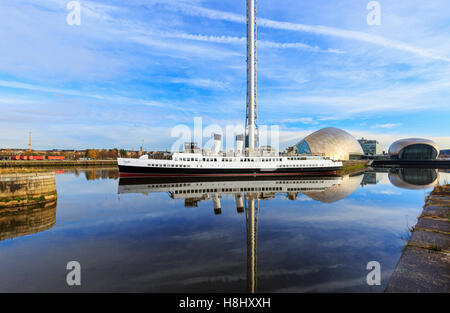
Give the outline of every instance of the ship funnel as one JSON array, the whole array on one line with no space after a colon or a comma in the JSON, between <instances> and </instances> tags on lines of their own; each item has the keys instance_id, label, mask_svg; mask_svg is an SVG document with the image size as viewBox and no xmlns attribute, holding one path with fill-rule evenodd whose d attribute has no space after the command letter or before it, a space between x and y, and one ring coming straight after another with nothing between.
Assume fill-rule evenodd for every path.
<instances>
[{"instance_id":1,"label":"ship funnel","mask_svg":"<svg viewBox=\"0 0 450 313\"><path fill-rule=\"evenodd\" d=\"M239 155L243 153L244 149L244 135L242 134L236 136L236 144L235 151L237 155Z\"/></svg>"},{"instance_id":2,"label":"ship funnel","mask_svg":"<svg viewBox=\"0 0 450 313\"><path fill-rule=\"evenodd\" d=\"M243 213L244 211L244 207L242 193L241 195L240 193L235 195L236 208L238 213Z\"/></svg>"},{"instance_id":3,"label":"ship funnel","mask_svg":"<svg viewBox=\"0 0 450 313\"><path fill-rule=\"evenodd\" d=\"M222 135L218 134L214 134L214 143L212 151L213 155L218 155L221 149L221 145Z\"/></svg>"},{"instance_id":4,"label":"ship funnel","mask_svg":"<svg viewBox=\"0 0 450 313\"><path fill-rule=\"evenodd\" d=\"M213 198L214 211L215 215L220 215L221 213L221 208L220 195L218 194L214 194L212 198Z\"/></svg>"}]
</instances>

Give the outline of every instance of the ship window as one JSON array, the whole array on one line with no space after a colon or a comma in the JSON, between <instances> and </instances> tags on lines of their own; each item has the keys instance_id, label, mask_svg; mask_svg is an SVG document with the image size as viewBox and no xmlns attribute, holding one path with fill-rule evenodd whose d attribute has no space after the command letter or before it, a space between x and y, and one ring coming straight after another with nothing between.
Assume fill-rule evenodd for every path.
<instances>
[{"instance_id":1,"label":"ship window","mask_svg":"<svg viewBox=\"0 0 450 313\"><path fill-rule=\"evenodd\" d=\"M214 161L217 162L217 159L215 158L214 157Z\"/></svg>"}]
</instances>

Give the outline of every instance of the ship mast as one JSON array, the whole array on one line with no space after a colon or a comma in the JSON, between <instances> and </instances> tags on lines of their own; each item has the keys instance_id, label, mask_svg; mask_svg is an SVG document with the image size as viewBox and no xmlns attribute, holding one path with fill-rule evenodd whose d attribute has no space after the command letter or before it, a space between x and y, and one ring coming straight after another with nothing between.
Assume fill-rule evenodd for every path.
<instances>
[{"instance_id":1,"label":"ship mast","mask_svg":"<svg viewBox=\"0 0 450 313\"><path fill-rule=\"evenodd\" d=\"M249 153L253 152L255 148L259 145L258 123L257 116L257 57L256 59L257 51L257 35L256 12L256 0L247 0L247 92L246 115L246 148L248 148Z\"/></svg>"}]
</instances>

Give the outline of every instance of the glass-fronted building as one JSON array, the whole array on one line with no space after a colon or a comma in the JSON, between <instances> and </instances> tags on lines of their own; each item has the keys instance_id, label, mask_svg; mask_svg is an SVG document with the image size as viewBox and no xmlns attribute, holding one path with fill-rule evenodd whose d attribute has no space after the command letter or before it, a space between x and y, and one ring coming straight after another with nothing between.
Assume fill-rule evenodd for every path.
<instances>
[{"instance_id":1,"label":"glass-fronted building","mask_svg":"<svg viewBox=\"0 0 450 313\"><path fill-rule=\"evenodd\" d=\"M402 139L395 142L390 146L389 151L390 159L413 160L434 160L439 156L440 150L436 143L432 141L427 139L415 138L410 138L406 139Z\"/></svg>"},{"instance_id":2,"label":"glass-fronted building","mask_svg":"<svg viewBox=\"0 0 450 313\"><path fill-rule=\"evenodd\" d=\"M363 150L365 155L377 155L382 154L382 148L380 144L377 140L370 140L363 138L358 140Z\"/></svg>"}]
</instances>

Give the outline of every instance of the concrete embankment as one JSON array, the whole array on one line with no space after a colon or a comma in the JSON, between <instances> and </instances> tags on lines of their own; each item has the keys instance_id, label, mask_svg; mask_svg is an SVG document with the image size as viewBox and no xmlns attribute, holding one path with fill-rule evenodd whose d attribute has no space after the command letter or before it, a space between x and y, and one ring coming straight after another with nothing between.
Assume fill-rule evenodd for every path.
<instances>
[{"instance_id":1,"label":"concrete embankment","mask_svg":"<svg viewBox=\"0 0 450 313\"><path fill-rule=\"evenodd\" d=\"M387 285L386 292L396 293L400 292L429 293L446 293L450 292L450 185L444 186L437 186L426 199L425 206L416 226L411 230L412 234L394 271Z\"/></svg>"},{"instance_id":2,"label":"concrete embankment","mask_svg":"<svg viewBox=\"0 0 450 313\"><path fill-rule=\"evenodd\" d=\"M54 172L45 172L43 173L12 173L0 174L0 209L11 207L22 207L35 204L56 201L57 195L55 176Z\"/></svg>"},{"instance_id":3,"label":"concrete embankment","mask_svg":"<svg viewBox=\"0 0 450 313\"><path fill-rule=\"evenodd\" d=\"M52 227L56 222L57 192L54 172L44 172L38 173L32 172L30 173L0 173L0 241L6 239L27 235L46 230Z\"/></svg>"},{"instance_id":4,"label":"concrete embankment","mask_svg":"<svg viewBox=\"0 0 450 313\"><path fill-rule=\"evenodd\" d=\"M11 161L0 161L0 168L10 168L33 167L84 167L95 166L99 167L106 166L117 166L117 160L92 160L82 161L74 160L54 161L50 161L46 160L42 161L35 160L23 161L19 161L13 160Z\"/></svg>"}]
</instances>

